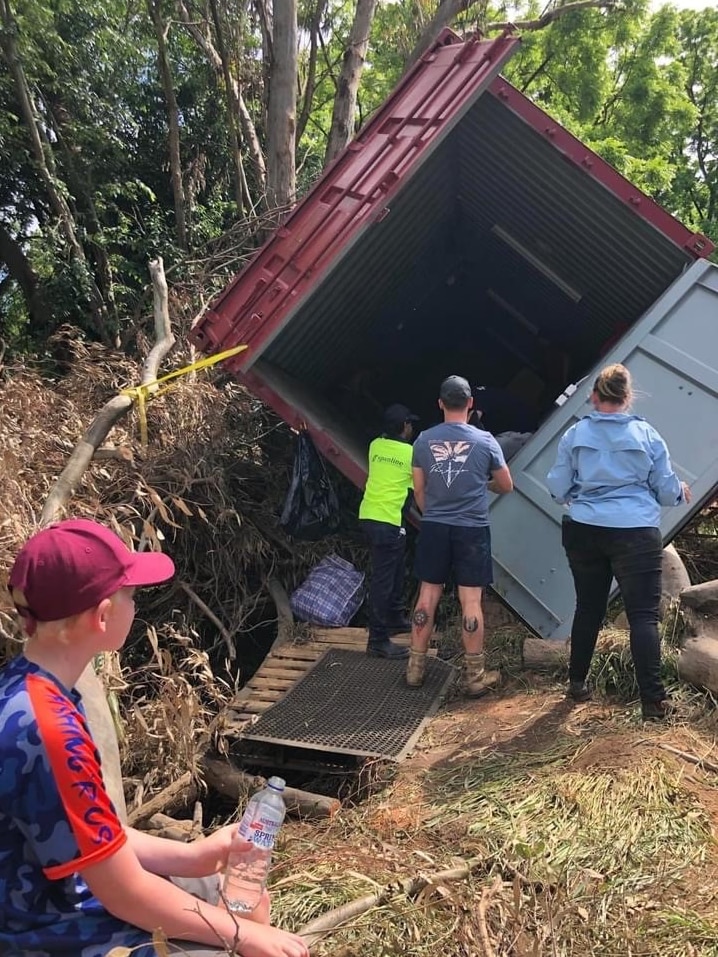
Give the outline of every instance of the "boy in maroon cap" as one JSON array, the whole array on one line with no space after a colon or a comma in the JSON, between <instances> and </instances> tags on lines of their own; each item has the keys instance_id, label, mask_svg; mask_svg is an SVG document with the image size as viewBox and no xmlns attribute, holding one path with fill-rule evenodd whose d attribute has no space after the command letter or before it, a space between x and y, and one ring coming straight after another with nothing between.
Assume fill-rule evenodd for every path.
<instances>
[{"instance_id":1,"label":"boy in maroon cap","mask_svg":"<svg viewBox=\"0 0 718 957\"><path fill-rule=\"evenodd\" d=\"M233 827L228 826L191 845L158 838L122 825L104 786L99 756L90 734L75 682L97 653L121 649L134 619L134 589L167 581L175 571L171 558L157 553L134 553L109 529L89 520L69 520L42 530L25 543L10 573L9 588L29 636L23 653L0 670L0 953L9 957L106 957L114 947L130 948L135 957L156 957L151 934L158 928L171 940L168 952L196 957L232 953L253 957L308 957L307 947L299 937L269 926L269 904L267 896L248 920L229 914L222 906L199 899L167 879L216 876L225 865Z\"/></svg>"}]
</instances>

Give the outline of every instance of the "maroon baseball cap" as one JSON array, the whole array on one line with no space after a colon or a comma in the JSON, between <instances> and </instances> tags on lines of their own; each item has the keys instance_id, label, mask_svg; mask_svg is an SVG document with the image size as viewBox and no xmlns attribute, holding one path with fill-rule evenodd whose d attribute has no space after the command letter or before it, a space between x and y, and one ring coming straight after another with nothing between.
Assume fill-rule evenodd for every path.
<instances>
[{"instance_id":1,"label":"maroon baseball cap","mask_svg":"<svg viewBox=\"0 0 718 957\"><path fill-rule=\"evenodd\" d=\"M28 605L17 610L24 616L42 622L68 618L94 607L123 587L144 586L158 584L170 578L176 570L173 561L164 554L151 552L135 553L130 551L122 540L107 527L86 519L71 519L49 526L32 536L20 551L10 572L8 584L10 588L21 590Z\"/></svg>"}]
</instances>

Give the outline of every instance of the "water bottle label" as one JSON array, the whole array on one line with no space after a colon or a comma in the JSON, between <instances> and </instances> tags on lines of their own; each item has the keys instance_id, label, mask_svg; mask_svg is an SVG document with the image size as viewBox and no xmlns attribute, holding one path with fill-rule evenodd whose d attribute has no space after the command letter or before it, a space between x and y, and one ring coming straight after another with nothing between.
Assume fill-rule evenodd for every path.
<instances>
[{"instance_id":1,"label":"water bottle label","mask_svg":"<svg viewBox=\"0 0 718 957\"><path fill-rule=\"evenodd\" d=\"M275 840L282 823L283 815L273 812L273 809L260 807L249 824L246 835L240 832L241 836L250 841L258 848L270 850L274 847Z\"/></svg>"},{"instance_id":2,"label":"water bottle label","mask_svg":"<svg viewBox=\"0 0 718 957\"><path fill-rule=\"evenodd\" d=\"M251 827L255 813L256 808L250 805L249 805L245 811L238 828L238 832L240 837L245 840L250 840Z\"/></svg>"}]
</instances>

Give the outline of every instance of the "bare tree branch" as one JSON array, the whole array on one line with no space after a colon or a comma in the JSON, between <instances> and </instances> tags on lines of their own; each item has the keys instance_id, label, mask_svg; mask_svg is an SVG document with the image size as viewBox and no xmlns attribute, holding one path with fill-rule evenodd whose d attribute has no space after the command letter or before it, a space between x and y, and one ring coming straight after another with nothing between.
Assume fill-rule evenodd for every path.
<instances>
[{"instance_id":1,"label":"bare tree branch","mask_svg":"<svg viewBox=\"0 0 718 957\"><path fill-rule=\"evenodd\" d=\"M539 30L544 28L553 22L570 13L585 9L612 9L618 5L618 0L577 0L575 2L552 8L537 19L521 21L503 21L486 24L485 33L499 31L513 27L518 30L527 31Z\"/></svg>"},{"instance_id":2,"label":"bare tree branch","mask_svg":"<svg viewBox=\"0 0 718 957\"><path fill-rule=\"evenodd\" d=\"M45 525L54 521L65 507L91 461L96 450L101 446L111 429L132 408L133 400L129 395L120 394L115 396L104 405L80 439L71 454L63 470L49 494L40 517L40 524ZM174 345L175 341L171 331L167 298L168 294L162 259L158 258L149 264L154 289L156 342L144 363L141 382L146 385L156 379L161 361Z\"/></svg>"},{"instance_id":3,"label":"bare tree branch","mask_svg":"<svg viewBox=\"0 0 718 957\"><path fill-rule=\"evenodd\" d=\"M617 6L618 0L577 0L559 7L553 7L537 19L513 22L509 21L494 22L483 26L482 33L488 33L512 28L525 31L542 29L566 14L589 8L609 9ZM423 31L407 62L407 67L411 66L436 39L443 28L449 26L459 14L468 11L478 4L474 0L442 0L436 12ZM478 0L485 9L485 0Z\"/></svg>"},{"instance_id":4,"label":"bare tree branch","mask_svg":"<svg viewBox=\"0 0 718 957\"><path fill-rule=\"evenodd\" d=\"M243 136L255 169L256 175L262 194L266 186L266 164L257 132L249 110L243 98L236 78L230 76L231 91L239 118ZM187 7L183 0L178 0L178 8L183 24L190 35L205 54L212 69L224 80L224 71L221 58L211 40L191 18Z\"/></svg>"}]
</instances>

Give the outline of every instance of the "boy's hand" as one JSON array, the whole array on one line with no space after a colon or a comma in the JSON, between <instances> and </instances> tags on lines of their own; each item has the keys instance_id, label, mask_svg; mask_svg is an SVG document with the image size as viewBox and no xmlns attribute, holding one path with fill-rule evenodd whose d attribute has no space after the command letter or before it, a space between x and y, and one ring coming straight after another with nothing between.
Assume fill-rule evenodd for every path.
<instances>
[{"instance_id":1,"label":"boy's hand","mask_svg":"<svg viewBox=\"0 0 718 957\"><path fill-rule=\"evenodd\" d=\"M206 876L221 872L226 866L230 846L233 836L237 829L238 824L224 826L215 831L210 835L189 845L194 851L196 866L196 876ZM251 845L250 842L243 842L249 851ZM242 845L235 845L239 848Z\"/></svg>"},{"instance_id":2,"label":"boy's hand","mask_svg":"<svg viewBox=\"0 0 718 957\"><path fill-rule=\"evenodd\" d=\"M309 957L309 950L305 942L299 936L262 924L254 924L250 921L243 921L239 937L239 942L235 952L242 957Z\"/></svg>"}]
</instances>

